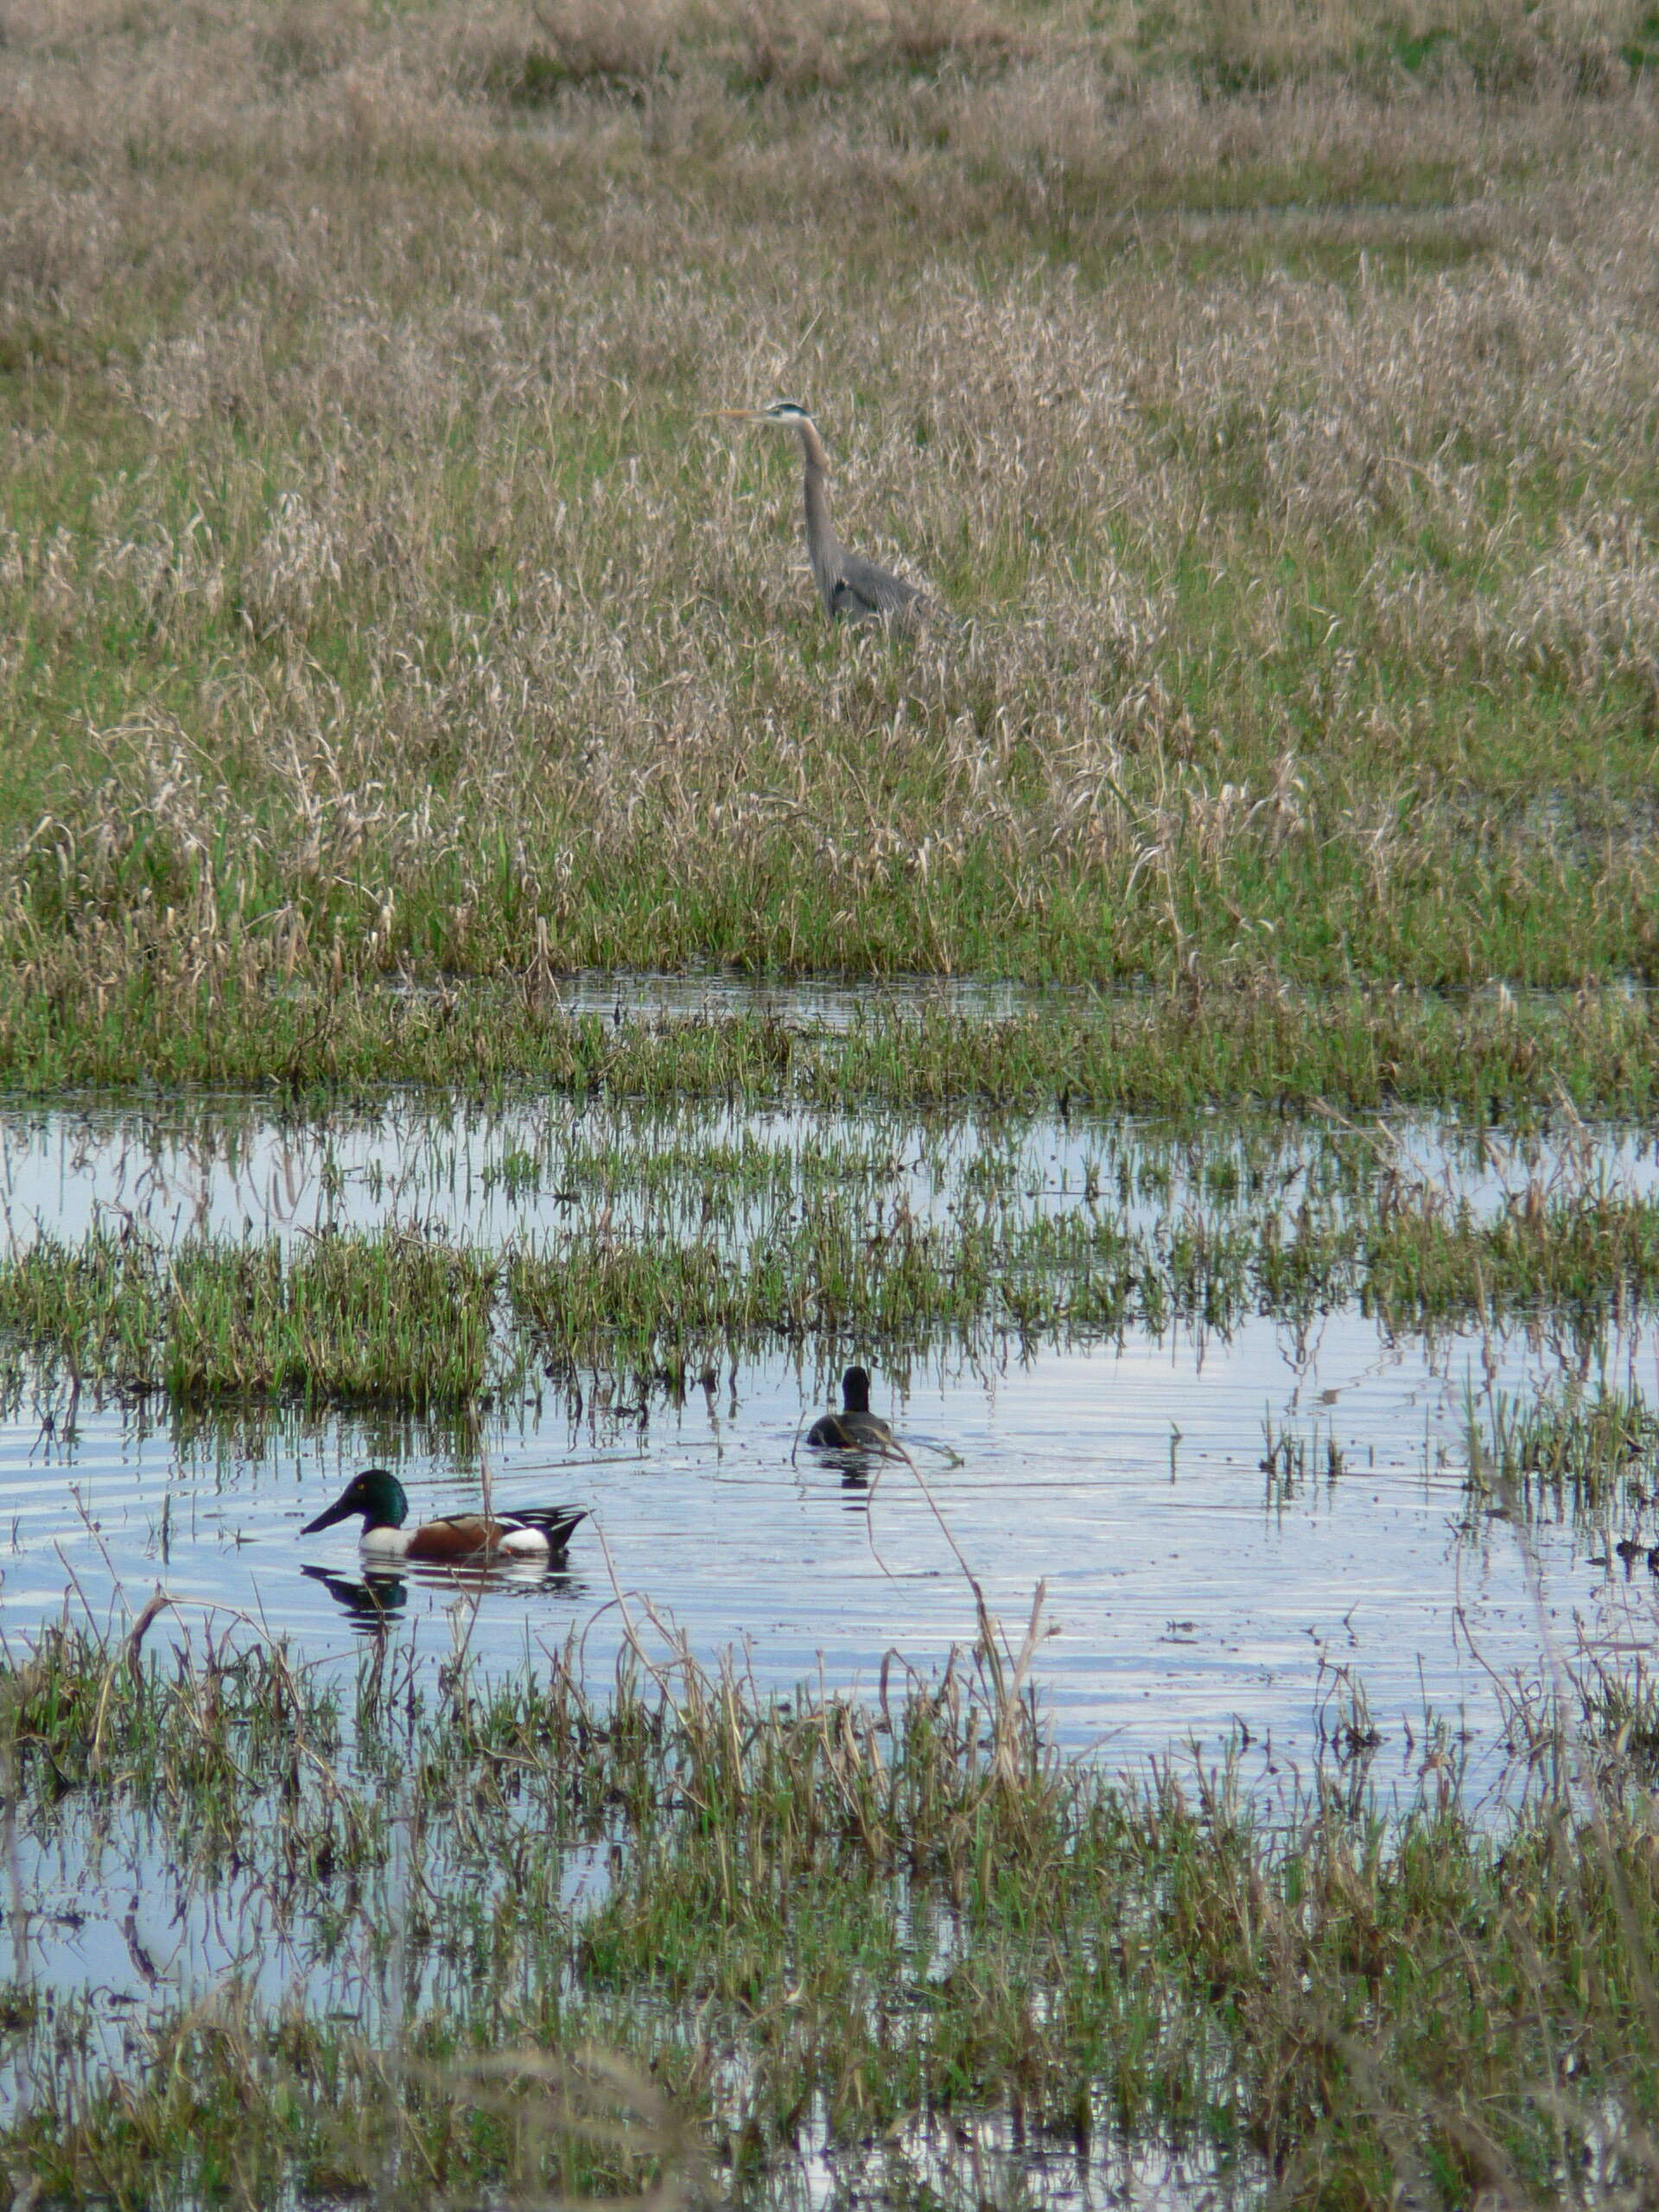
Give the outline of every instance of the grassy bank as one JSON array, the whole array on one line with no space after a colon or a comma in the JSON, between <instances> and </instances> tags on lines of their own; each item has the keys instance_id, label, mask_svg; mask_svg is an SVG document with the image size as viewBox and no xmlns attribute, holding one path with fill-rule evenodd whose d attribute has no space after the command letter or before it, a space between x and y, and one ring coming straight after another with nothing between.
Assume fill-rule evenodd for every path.
<instances>
[{"instance_id":1,"label":"grassy bank","mask_svg":"<svg viewBox=\"0 0 1659 2212\"><path fill-rule=\"evenodd\" d=\"M168 1253L138 1239L94 1231L78 1245L47 1239L0 1268L0 1323L28 1344L60 1354L78 1374L130 1393L162 1391L180 1407L213 1398L395 1403L420 1413L473 1404L522 1371L521 1363L495 1357L493 1330L498 1268L489 1256L413 1236L320 1239L286 1251L275 1243L194 1238Z\"/></svg>"},{"instance_id":2,"label":"grassy bank","mask_svg":"<svg viewBox=\"0 0 1659 2212\"><path fill-rule=\"evenodd\" d=\"M1367 1799L1363 1765L1333 1760L1284 1820L1252 1813L1222 1771L1121 1783L1050 1751L1018 1656L987 1635L976 1654L875 1707L766 1703L652 1639L594 1698L574 1667L487 1686L459 1663L435 1693L381 1651L342 1696L265 1646L220 1644L210 1664L54 1634L0 1670L7 1824L19 1847L73 1868L97 1845L82 1912L120 1916L141 1854L188 1924L213 1893L217 1935L245 1961L208 1993L153 1984L124 2040L31 1961L50 1927L20 1928L4 2018L17 2098L1 2129L9 2164L61 2202L269 2203L289 2190L401 2204L501 2190L792 2204L810 2171L906 2202L1023 2201L1018 2160L1001 2165L996 2142L1056 2146L1105 2171L1128 2143L1161 2140L1245 2200L1332 2207L1538 2200L1610 2205L1650 2180L1659 1911L1643 1764L1655 1735L1650 1694L1594 1675L1516 1746L1545 1773L1573 1746L1580 1779L1493 1820L1464 1802L1448 1739L1430 1732L1416 1808L1386 1816Z\"/></svg>"},{"instance_id":3,"label":"grassy bank","mask_svg":"<svg viewBox=\"0 0 1659 2212\"><path fill-rule=\"evenodd\" d=\"M113 10L67 24L47 4L13 10L0 61L1 373L9 425L1 516L0 1078L332 1077L464 1061L372 983L445 980L458 1037L491 1030L501 984L593 963L1150 983L1160 1001L1117 1092L1171 1096L1186 1034L1220 1092L1466 1097L1463 1006L1401 1013L1390 988L1654 981L1653 343L1638 275L1655 190L1645 14L1613 0L1555 19L1473 6L1331 10L804 9ZM712 427L709 409L786 388L821 410L848 537L931 576L970 630L912 645L827 632L800 572L793 456ZM1640 1084L1611 1053L1573 1065L1590 1098L1615 1105ZM486 1065L558 1058L527 1016L486 1045ZM1281 991L1336 995L1299 1034L1266 1039Z\"/></svg>"},{"instance_id":4,"label":"grassy bank","mask_svg":"<svg viewBox=\"0 0 1659 2212\"><path fill-rule=\"evenodd\" d=\"M1659 1013L1645 994L1585 991L1548 998L1355 991L1308 996L1276 988L1057 999L997 1021L969 1013L890 1011L876 1001L851 1031L827 1032L811 1019L760 1010L681 1022L565 1015L556 978L543 971L504 982L446 983L419 994L348 985L273 995L149 972L106 987L67 941L53 957L49 989L35 992L39 969L0 1010L0 1058L14 1087L46 1096L87 1087L276 1086L296 1096L411 1081L488 1099L532 1088L625 1102L662 1103L681 1097L833 1106L847 1102L910 1109L971 1106L1175 1114L1222 1104L1352 1112L1433 1108L1468 1122L1547 1119L1560 1106L1630 1120L1650 1114L1659 1084Z\"/></svg>"},{"instance_id":5,"label":"grassy bank","mask_svg":"<svg viewBox=\"0 0 1659 2212\"><path fill-rule=\"evenodd\" d=\"M1611 1318L1645 1311L1659 1292L1659 1203L1531 1182L1508 1204L1480 1215L1434 1185L1357 1177L1351 1163L1281 1206L1248 1174L1158 1208L1156 1190L1115 1190L1090 1166L1062 1185L1033 1185L1027 1156L988 1147L961 1164L937 1199L918 1208L886 1152L861 1160L833 1145L787 1164L760 1146L721 1154L691 1144L682 1159L642 1160L635 1173L563 1161L562 1230L510 1235L491 1249L407 1230L330 1231L294 1243L194 1235L171 1245L96 1230L77 1243L47 1236L0 1261L0 1329L90 1382L188 1407L216 1402L378 1404L423 1413L463 1408L589 1370L677 1392L723 1362L788 1344L811 1344L829 1363L849 1344L873 1347L889 1367L944 1344L969 1351L1179 1326L1226 1334L1256 1313L1294 1320L1356 1302L1399 1332L1548 1314L1566 1337L1590 1345Z\"/></svg>"}]
</instances>

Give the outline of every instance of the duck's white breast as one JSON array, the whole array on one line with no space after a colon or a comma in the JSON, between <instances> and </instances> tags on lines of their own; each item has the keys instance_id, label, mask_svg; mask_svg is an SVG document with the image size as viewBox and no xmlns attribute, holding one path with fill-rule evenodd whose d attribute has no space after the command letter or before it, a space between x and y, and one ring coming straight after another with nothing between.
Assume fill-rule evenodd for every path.
<instances>
[{"instance_id":1,"label":"duck's white breast","mask_svg":"<svg viewBox=\"0 0 1659 2212\"><path fill-rule=\"evenodd\" d=\"M383 1527L365 1529L360 1540L360 1552L365 1557L372 1559L401 1559L407 1555L412 1538L412 1532L408 1529Z\"/></svg>"}]
</instances>

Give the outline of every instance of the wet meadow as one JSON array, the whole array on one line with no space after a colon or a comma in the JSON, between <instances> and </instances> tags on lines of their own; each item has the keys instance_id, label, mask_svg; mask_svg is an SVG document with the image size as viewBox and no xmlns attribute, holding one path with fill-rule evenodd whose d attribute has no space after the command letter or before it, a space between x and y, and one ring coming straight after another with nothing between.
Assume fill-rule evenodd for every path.
<instances>
[{"instance_id":1,"label":"wet meadow","mask_svg":"<svg viewBox=\"0 0 1659 2212\"><path fill-rule=\"evenodd\" d=\"M13 2205L778 2207L1637 2207L1659 2192L1659 350L1654 14L1638 0L1231 0L497 1L10 0L0 18L0 2163ZM785 393L815 409L842 535L932 589L958 620L912 638L830 629L805 571L796 449L718 416ZM302 1531L364 1465L395 1470L417 1516L569 1502L589 1516L551 1565L366 1566L351 1526ZM810 1444L849 1363L868 1366L891 1448Z\"/></svg>"}]
</instances>

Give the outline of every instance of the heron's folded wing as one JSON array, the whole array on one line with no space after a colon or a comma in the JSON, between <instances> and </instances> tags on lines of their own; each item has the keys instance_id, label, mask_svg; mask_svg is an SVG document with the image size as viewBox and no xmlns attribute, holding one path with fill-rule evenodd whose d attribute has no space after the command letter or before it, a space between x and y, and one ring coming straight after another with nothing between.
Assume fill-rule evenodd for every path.
<instances>
[{"instance_id":1,"label":"heron's folded wing","mask_svg":"<svg viewBox=\"0 0 1659 2212\"><path fill-rule=\"evenodd\" d=\"M844 555L842 571L831 596L831 613L846 620L904 619L912 614L922 595L917 587L856 555Z\"/></svg>"}]
</instances>

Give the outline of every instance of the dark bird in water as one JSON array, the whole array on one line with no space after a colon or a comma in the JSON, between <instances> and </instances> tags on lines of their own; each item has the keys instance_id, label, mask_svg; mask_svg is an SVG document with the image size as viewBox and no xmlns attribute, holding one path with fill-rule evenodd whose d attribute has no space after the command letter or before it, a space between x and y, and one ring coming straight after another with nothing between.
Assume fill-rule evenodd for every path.
<instances>
[{"instance_id":1,"label":"dark bird in water","mask_svg":"<svg viewBox=\"0 0 1659 2212\"><path fill-rule=\"evenodd\" d=\"M809 561L825 613L833 620L859 622L880 621L906 630L939 616L943 611L917 586L842 546L830 522L826 486L828 459L816 424L808 410L797 401L779 398L762 409L728 409L721 411L729 419L782 427L798 432L803 449L805 528Z\"/></svg>"},{"instance_id":2,"label":"dark bird in water","mask_svg":"<svg viewBox=\"0 0 1659 2212\"><path fill-rule=\"evenodd\" d=\"M862 1366L849 1367L842 1377L842 1408L839 1413L831 1411L820 1417L808 1432L808 1445L827 1448L887 1450L893 1447L893 1434L887 1422L869 1412L870 1376Z\"/></svg>"},{"instance_id":3,"label":"dark bird in water","mask_svg":"<svg viewBox=\"0 0 1659 2212\"><path fill-rule=\"evenodd\" d=\"M512 1514L455 1516L405 1528L410 1506L402 1484L386 1469L372 1468L357 1475L337 1502L304 1527L301 1534L311 1535L359 1514L364 1522L359 1547L366 1563L406 1560L556 1560L563 1556L572 1530L586 1515L586 1509L565 1507L530 1508Z\"/></svg>"}]
</instances>

